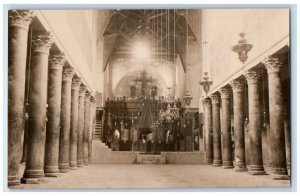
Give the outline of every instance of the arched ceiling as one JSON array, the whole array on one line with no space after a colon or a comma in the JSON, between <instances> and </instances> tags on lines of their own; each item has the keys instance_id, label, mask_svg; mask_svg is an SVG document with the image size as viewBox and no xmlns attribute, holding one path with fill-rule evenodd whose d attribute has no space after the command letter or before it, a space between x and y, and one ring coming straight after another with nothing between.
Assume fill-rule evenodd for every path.
<instances>
[{"instance_id":1,"label":"arched ceiling","mask_svg":"<svg viewBox=\"0 0 300 196\"><path fill-rule=\"evenodd\" d=\"M148 9L146 10L114 10L112 13L103 35L104 37L104 65L103 69L105 69L109 61L118 59L131 58L132 56L132 49L136 40L147 40L151 43L152 57L155 58L166 59L173 62L176 54L179 54L181 57L185 55L185 49L186 41L189 37L196 41L196 37L194 34L185 17L189 10L156 10ZM185 62L181 63L185 66Z\"/></svg>"}]
</instances>

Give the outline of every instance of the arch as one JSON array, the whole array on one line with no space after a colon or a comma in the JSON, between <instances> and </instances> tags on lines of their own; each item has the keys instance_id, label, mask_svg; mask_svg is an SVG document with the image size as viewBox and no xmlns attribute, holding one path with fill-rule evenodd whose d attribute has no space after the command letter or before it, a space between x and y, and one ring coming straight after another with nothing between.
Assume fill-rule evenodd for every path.
<instances>
[{"instance_id":1,"label":"arch","mask_svg":"<svg viewBox=\"0 0 300 196\"><path fill-rule=\"evenodd\" d=\"M122 97L120 96L130 97L130 86L135 85L134 79L138 76L142 70L137 70L128 73L120 79L116 86L116 87L113 92L114 97ZM152 71L150 74L148 71L148 75L154 79L154 84L157 88L157 95L162 96L166 96L167 94L167 87L168 87L165 81L159 73L155 72Z\"/></svg>"}]
</instances>

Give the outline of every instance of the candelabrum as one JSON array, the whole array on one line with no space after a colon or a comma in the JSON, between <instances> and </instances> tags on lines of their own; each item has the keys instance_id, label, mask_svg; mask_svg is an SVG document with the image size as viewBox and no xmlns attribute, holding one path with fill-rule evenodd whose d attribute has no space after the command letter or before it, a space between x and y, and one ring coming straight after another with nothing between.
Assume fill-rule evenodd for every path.
<instances>
[{"instance_id":1,"label":"candelabrum","mask_svg":"<svg viewBox=\"0 0 300 196\"><path fill-rule=\"evenodd\" d=\"M211 86L213 82L210 80L208 79L210 79L208 75L208 72L204 72L203 80L202 81L201 80L199 84L203 87L203 89L206 93L206 97L207 95L207 93L210 89L210 85Z\"/></svg>"},{"instance_id":2,"label":"candelabrum","mask_svg":"<svg viewBox=\"0 0 300 196\"><path fill-rule=\"evenodd\" d=\"M245 33L241 33L239 34L241 38L238 42L238 44L237 44L232 47L232 51L238 53L238 57L240 61L244 64L244 62L248 59L248 55L247 57L248 52L252 49L253 45L247 43L247 40L243 37L245 37Z\"/></svg>"},{"instance_id":3,"label":"candelabrum","mask_svg":"<svg viewBox=\"0 0 300 196\"><path fill-rule=\"evenodd\" d=\"M184 101L188 110L189 110L189 109L191 102L191 101L193 98L189 92L190 91L186 91L186 93L184 97L183 98Z\"/></svg>"},{"instance_id":4,"label":"candelabrum","mask_svg":"<svg viewBox=\"0 0 300 196\"><path fill-rule=\"evenodd\" d=\"M174 103L172 108L169 102L167 108L164 112L164 110L160 110L159 117L159 121L163 122L164 120L164 122L171 123L171 122L179 119L179 109L176 104L175 105Z\"/></svg>"}]
</instances>

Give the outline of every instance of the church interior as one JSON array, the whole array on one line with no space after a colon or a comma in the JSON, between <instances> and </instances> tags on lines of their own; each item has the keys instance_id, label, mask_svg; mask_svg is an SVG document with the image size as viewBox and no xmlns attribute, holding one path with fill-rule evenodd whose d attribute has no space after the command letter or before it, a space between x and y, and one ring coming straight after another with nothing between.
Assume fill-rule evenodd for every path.
<instances>
[{"instance_id":1,"label":"church interior","mask_svg":"<svg viewBox=\"0 0 300 196\"><path fill-rule=\"evenodd\" d=\"M153 165L153 170L164 164L171 168L175 165L190 166L192 170L203 167L222 173L222 171L241 177L246 173L248 178L265 179L268 183L260 186L289 186L291 178L291 96L290 29L289 8L258 9L168 9L62 10L9 10L7 14L8 38L8 126L7 183L9 188L23 186L27 189L31 186L52 188L49 183L52 179L64 185L62 180L67 173L79 173L93 167L120 167L117 165ZM95 188L106 188L105 183L99 186ZM238 180L227 186L234 187ZM206 187L197 183L195 187ZM215 183L215 187L224 185ZM72 188L66 184L64 188Z\"/></svg>"}]
</instances>

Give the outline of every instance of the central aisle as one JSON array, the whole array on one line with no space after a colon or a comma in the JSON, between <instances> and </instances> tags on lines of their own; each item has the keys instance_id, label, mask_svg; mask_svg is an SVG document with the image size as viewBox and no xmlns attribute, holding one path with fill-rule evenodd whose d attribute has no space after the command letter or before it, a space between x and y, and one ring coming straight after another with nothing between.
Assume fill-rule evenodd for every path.
<instances>
[{"instance_id":1,"label":"central aisle","mask_svg":"<svg viewBox=\"0 0 300 196\"><path fill-rule=\"evenodd\" d=\"M224 169L207 165L174 165L172 164L158 165L123 164L93 164L77 170L72 170L71 172L63 174L58 178L44 178L49 182L42 184L22 184L20 188L54 188L58 189L63 188L197 188L232 187L284 187L288 188L290 183L289 181L273 181L271 175L259 176L252 176L247 173L242 173L236 172L230 169ZM24 165L22 165L22 169L24 169Z\"/></svg>"}]
</instances>

